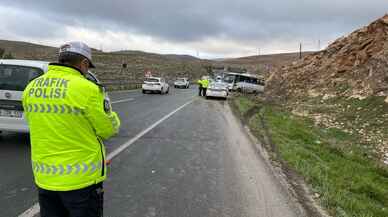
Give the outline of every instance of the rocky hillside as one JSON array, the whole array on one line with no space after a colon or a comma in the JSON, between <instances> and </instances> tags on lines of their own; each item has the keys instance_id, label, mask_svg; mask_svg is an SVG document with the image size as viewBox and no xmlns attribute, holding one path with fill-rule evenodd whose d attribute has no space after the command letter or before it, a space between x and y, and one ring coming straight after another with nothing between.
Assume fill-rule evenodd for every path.
<instances>
[{"instance_id":1,"label":"rocky hillside","mask_svg":"<svg viewBox=\"0 0 388 217\"><path fill-rule=\"evenodd\" d=\"M388 122L388 14L367 26L355 31L349 35L338 39L321 52L311 54L300 60L272 72L267 82L266 91L266 98L278 102L282 102L294 115L311 118L316 125L323 126L324 129L338 129L345 134L358 139L360 148L368 157L375 157L388 166L388 131L386 127Z\"/></svg>"},{"instance_id":2,"label":"rocky hillside","mask_svg":"<svg viewBox=\"0 0 388 217\"><path fill-rule=\"evenodd\" d=\"M297 61L272 73L268 83L268 94L292 97L304 95L307 89L311 95L321 94L360 97L364 97L376 95L388 96L388 14L371 24L335 41L324 50L320 52L311 54L304 57L301 61Z\"/></svg>"},{"instance_id":3,"label":"rocky hillside","mask_svg":"<svg viewBox=\"0 0 388 217\"><path fill-rule=\"evenodd\" d=\"M262 73L265 75L268 75L270 71L274 69L279 68L284 65L286 65L298 60L299 58L299 53L279 53L281 54L260 55L243 57L237 58L228 59L224 59L220 62L231 67L243 67L249 70L247 71ZM310 54L313 52L303 52L301 56L305 56Z\"/></svg>"}]
</instances>

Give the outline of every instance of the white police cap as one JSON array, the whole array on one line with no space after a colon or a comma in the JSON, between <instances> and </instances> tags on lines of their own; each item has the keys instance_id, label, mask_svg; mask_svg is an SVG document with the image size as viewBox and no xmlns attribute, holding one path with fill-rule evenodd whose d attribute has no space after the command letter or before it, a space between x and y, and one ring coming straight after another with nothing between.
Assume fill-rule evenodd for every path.
<instances>
[{"instance_id":1,"label":"white police cap","mask_svg":"<svg viewBox=\"0 0 388 217\"><path fill-rule=\"evenodd\" d=\"M69 42L65 44L61 46L60 45L59 54L66 52L70 52L79 54L83 56L89 60L89 63L91 68L95 68L94 64L92 63L92 59L91 50L89 46L82 42Z\"/></svg>"}]
</instances>

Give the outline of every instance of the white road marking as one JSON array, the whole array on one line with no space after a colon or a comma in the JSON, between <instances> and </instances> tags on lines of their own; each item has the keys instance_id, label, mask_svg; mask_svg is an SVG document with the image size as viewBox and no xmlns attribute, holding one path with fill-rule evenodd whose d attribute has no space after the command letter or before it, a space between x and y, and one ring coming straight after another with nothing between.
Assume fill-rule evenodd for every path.
<instances>
[{"instance_id":1,"label":"white road marking","mask_svg":"<svg viewBox=\"0 0 388 217\"><path fill-rule=\"evenodd\" d=\"M117 148L117 149L107 155L107 160L110 160L117 156L123 151L131 145L153 129L164 121L166 120L176 113L181 110L188 105L192 103L195 99L192 99L165 116L144 130L131 139L126 142ZM19 217L33 217L39 213L40 212L40 208L38 203L36 203L30 208L18 216Z\"/></svg>"},{"instance_id":2,"label":"white road marking","mask_svg":"<svg viewBox=\"0 0 388 217\"><path fill-rule=\"evenodd\" d=\"M133 98L127 98L129 99L125 99L111 102L112 104L124 102L132 101L135 99Z\"/></svg>"},{"instance_id":3,"label":"white road marking","mask_svg":"<svg viewBox=\"0 0 388 217\"><path fill-rule=\"evenodd\" d=\"M110 160L117 156L119 154L139 139L157 126L164 121L182 109L193 102L195 100L193 99L173 111L165 116L164 117L153 124L146 129L141 132L131 139L129 140L125 143L115 150L108 154L107 159Z\"/></svg>"},{"instance_id":4,"label":"white road marking","mask_svg":"<svg viewBox=\"0 0 388 217\"><path fill-rule=\"evenodd\" d=\"M39 203L34 204L31 208L30 208L23 213L18 216L19 217L32 217L38 214L40 210Z\"/></svg>"},{"instance_id":5,"label":"white road marking","mask_svg":"<svg viewBox=\"0 0 388 217\"><path fill-rule=\"evenodd\" d=\"M140 87L139 89L128 90L114 91L109 91L109 93L127 93L128 91L128 93L132 92L136 92L140 91Z\"/></svg>"}]
</instances>

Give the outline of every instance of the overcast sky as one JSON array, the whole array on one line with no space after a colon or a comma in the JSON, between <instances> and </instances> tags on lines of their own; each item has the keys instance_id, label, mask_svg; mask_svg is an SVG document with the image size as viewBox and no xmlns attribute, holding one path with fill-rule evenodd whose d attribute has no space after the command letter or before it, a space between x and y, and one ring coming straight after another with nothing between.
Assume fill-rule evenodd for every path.
<instances>
[{"instance_id":1,"label":"overcast sky","mask_svg":"<svg viewBox=\"0 0 388 217\"><path fill-rule=\"evenodd\" d=\"M187 54L204 58L216 58L245 56L262 54L297 51L301 41L305 50L319 50L319 41L322 48L337 38L354 30L368 24L388 12L388 0L272 0L268 1L258 0L117 0L5 0L1 0L0 5L1 26L0 31L0 39L19 40L49 45L57 47L64 42L80 40L85 42L91 46L105 51L126 50L140 50L149 52Z\"/></svg>"}]
</instances>

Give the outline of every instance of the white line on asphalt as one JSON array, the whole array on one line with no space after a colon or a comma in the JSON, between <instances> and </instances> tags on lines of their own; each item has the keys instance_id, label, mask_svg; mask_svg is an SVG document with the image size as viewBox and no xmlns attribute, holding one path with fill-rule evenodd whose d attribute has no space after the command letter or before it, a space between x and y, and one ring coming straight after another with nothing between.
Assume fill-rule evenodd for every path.
<instances>
[{"instance_id":1,"label":"white line on asphalt","mask_svg":"<svg viewBox=\"0 0 388 217\"><path fill-rule=\"evenodd\" d=\"M35 204L30 208L23 213L18 216L19 217L32 217L38 214L40 210L39 204L37 203Z\"/></svg>"},{"instance_id":2,"label":"white line on asphalt","mask_svg":"<svg viewBox=\"0 0 388 217\"><path fill-rule=\"evenodd\" d=\"M192 99L165 116L150 126L122 145L112 152L108 154L107 159L107 160L111 160L112 159L118 155L127 148L143 136L149 132L164 121L194 101L194 99ZM30 208L18 216L19 217L33 217L39 213L40 209L39 204L37 203Z\"/></svg>"},{"instance_id":3,"label":"white line on asphalt","mask_svg":"<svg viewBox=\"0 0 388 217\"><path fill-rule=\"evenodd\" d=\"M127 93L133 92L137 92L141 89L134 89L132 90L128 90L114 91L109 91L109 93L126 93L129 92Z\"/></svg>"},{"instance_id":4,"label":"white line on asphalt","mask_svg":"<svg viewBox=\"0 0 388 217\"><path fill-rule=\"evenodd\" d=\"M193 99L173 111L165 116L161 119L150 126L146 129L141 132L131 139L112 152L108 154L107 159L110 160L117 156L119 154L124 150L143 136L161 123L185 107L190 104L195 100Z\"/></svg>"},{"instance_id":5,"label":"white line on asphalt","mask_svg":"<svg viewBox=\"0 0 388 217\"><path fill-rule=\"evenodd\" d=\"M132 101L135 99L133 98L128 98L130 99L125 99L111 102L112 104L124 102Z\"/></svg>"}]
</instances>

